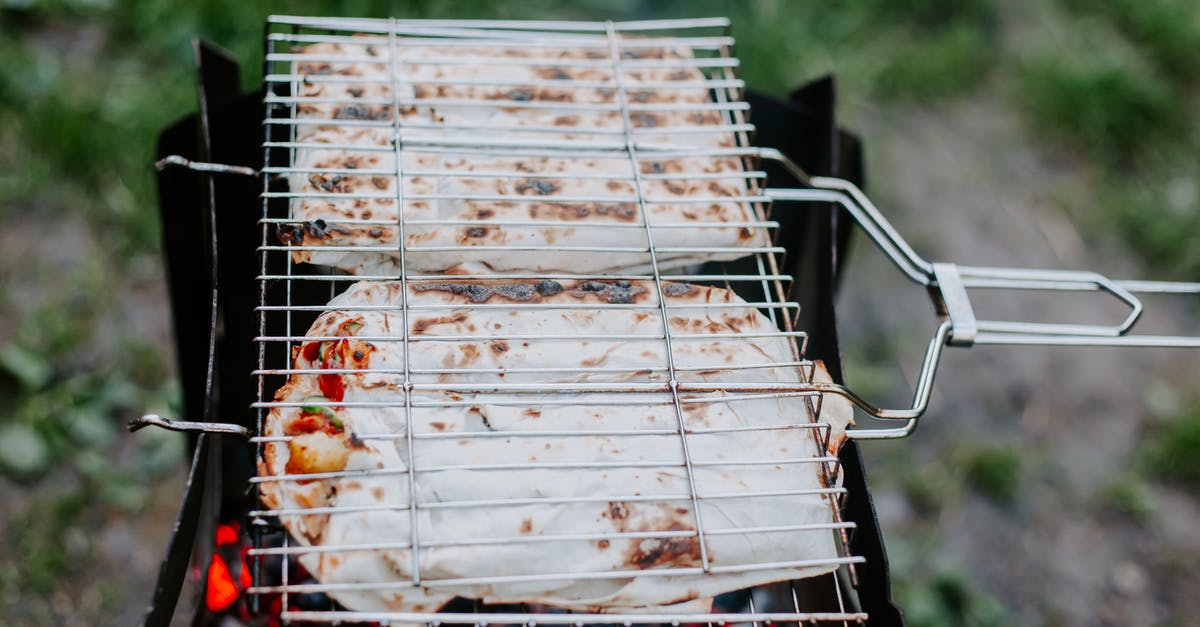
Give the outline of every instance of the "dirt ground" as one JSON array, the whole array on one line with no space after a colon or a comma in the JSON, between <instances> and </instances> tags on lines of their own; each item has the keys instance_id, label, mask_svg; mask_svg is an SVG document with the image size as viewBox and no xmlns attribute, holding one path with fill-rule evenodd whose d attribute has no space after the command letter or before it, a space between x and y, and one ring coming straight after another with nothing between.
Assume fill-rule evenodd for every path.
<instances>
[{"instance_id":1,"label":"dirt ground","mask_svg":"<svg viewBox=\"0 0 1200 627\"><path fill-rule=\"evenodd\" d=\"M1019 624L1082 625L1196 625L1200 611L1200 535L1194 530L1200 511L1196 497L1170 487L1147 485L1151 514L1137 521L1114 513L1105 502L1105 491L1127 478L1139 447L1155 424L1154 407L1172 402L1173 389L1194 390L1200 357L1195 350L1034 347L974 347L948 350L937 379L931 407L915 435L904 441L866 443L864 450L883 527L894 558L893 578L938 567L963 573L976 590L1001 600ZM1115 278L1147 278L1143 268L1119 241L1090 240L1071 224L1086 219L1087 206L1063 206L1059 198L1086 198L1069 167L1022 144L1016 121L984 93L962 102L921 110L852 109L849 113L870 144L868 174L879 183L875 201L926 259L966 264L1096 270ZM903 375L882 395L898 405L908 402L923 346L932 330L932 312L922 292L859 241L839 309L850 381L868 381L878 364L856 374L855 354L870 354L873 343L899 340L904 347L894 365ZM930 512L921 512L905 494L898 477L921 476L937 489L953 492L963 473L954 456L959 449L978 445L1012 447L1022 458L1015 496L1002 506L978 494L950 494ZM1097 293L1081 297L1009 295L977 302L977 315L1016 320L1075 321L1082 315L1115 322L1124 313ZM1152 299L1144 332L1198 333L1195 299Z\"/></svg>"}]
</instances>

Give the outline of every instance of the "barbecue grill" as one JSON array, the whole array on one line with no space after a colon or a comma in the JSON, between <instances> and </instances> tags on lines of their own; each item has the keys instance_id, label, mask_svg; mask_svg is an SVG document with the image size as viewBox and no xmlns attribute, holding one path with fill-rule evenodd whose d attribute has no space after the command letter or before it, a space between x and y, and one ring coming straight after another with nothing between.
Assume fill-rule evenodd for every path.
<instances>
[{"instance_id":1,"label":"barbecue grill","mask_svg":"<svg viewBox=\"0 0 1200 627\"><path fill-rule=\"evenodd\" d=\"M587 624L771 622L901 624L889 599L887 566L854 440L907 437L925 410L942 348L977 344L1200 345L1195 338L1131 335L1142 308L1134 292L1195 292L1196 285L1113 281L1095 273L967 267L926 261L914 252L861 192L862 166L857 140L834 124L832 80L809 84L784 104L746 91L737 77L728 20L710 19L620 23L425 21L271 17L267 23L264 92L239 96L236 65L208 45L197 48L201 113L166 130L160 140L160 194L186 412L203 420L187 422L148 416L137 422L190 432L196 447L187 494L146 623L169 622L190 562L208 570L210 593L216 555L239 590L197 610L201 622L232 616L318 622ZM477 404L527 409L579 404L583 394L591 404L631 408L666 406L675 422L655 430L525 431L515 435L550 442L565 438L669 436L678 448L652 460L456 462L390 470L405 499L378 507L406 516L406 538L366 544L311 546L288 534L285 522L306 515L346 515L340 509L268 507L259 502L263 484L310 481L313 476L261 474L256 465L271 445L291 439L265 430L272 411L388 406L404 414L404 429L369 437L393 442L414 461L447 435L421 431L414 414ZM842 385L831 297L851 226L855 222L911 281L928 289L942 320L928 345L911 407L881 409ZM712 611L573 611L455 599L441 611L357 611L335 603L337 594L434 589L457 591L473 585L735 575L806 567L827 573L717 596ZM334 298L358 281L398 282L399 303L349 306L401 316L402 334L359 339L403 344L403 364L380 372L397 380L401 395L385 401L279 400L273 394L289 378L352 375L360 370L340 365L296 367L293 356L315 342L338 342L340 336L306 333ZM433 539L421 515L444 507L494 511L531 503L561 505L590 501L685 503L684 524L611 534ZM634 571L561 572L524 564L518 571L457 578L422 575L422 557L447 547L634 541L690 539L699 550L693 561ZM418 485L444 470L513 473L550 469L566 473L633 468L677 468L686 480L686 492L675 494L542 495L526 500L474 499L446 502L421 498ZM451 276L410 267L433 254L488 260L494 252L524 257L561 254L578 264L608 256L638 259L618 272L512 271L503 278L576 290L577 304L470 298L452 306L411 303L415 289L475 289L498 278L473 266ZM762 313L790 347L790 358L729 365L685 362L690 342L745 342L754 333L682 334L672 323L690 308L671 299L681 284L730 289L743 301L704 305L709 310ZM450 309L531 315L540 311L635 311L657 322L657 331L629 334L413 335L410 320ZM554 345L561 352L588 341L654 346L651 362L633 367L459 364L414 368L412 354L421 343L479 343L486 340ZM976 320L967 289L1105 291L1129 307L1127 318L1108 325ZM836 545L836 555L815 560L718 562L706 550L716 537L754 534L823 535ZM563 221L444 217L403 219L418 203L543 204L614 215L627 209L636 220ZM324 583L299 565L302 555L401 550L407 571L389 581ZM699 481L704 467L809 466L821 476L819 488L722 494ZM704 516L713 502L787 504L801 494L825 504L828 522L722 527ZM812 439L812 451L769 459L697 458L694 447L702 438L799 431ZM783 422L707 428L689 423L691 408L759 401L792 399L805 413ZM421 155L486 158L502 165L518 158L609 161L603 172L494 167L465 173L419 165ZM437 50L419 59L423 67L551 67L546 79L405 77L412 50ZM297 220L302 203L351 200L393 207L397 217ZM744 212L744 220L715 223L654 220L655 206L668 203L697 208L723 203ZM522 181L531 196L420 189L420 178ZM396 271L349 274L302 261L330 253L385 255ZM735 180L744 193L666 199L654 194L658 182L686 184ZM845 446L828 418L835 402L850 402L861 414L900 425L849 430ZM317 148L386 156L375 169L302 163L302 155ZM720 233L733 229L749 233L748 244L721 246L658 245L683 231ZM552 243L565 230L624 231L641 243L622 246ZM476 243L471 232L517 226L542 235L535 243ZM323 244L320 237L336 229L387 229L391 242ZM556 194L549 180L611 182L618 193ZM408 236L438 228L466 231L469 239L453 245L416 243ZM733 164L730 170L667 172L660 165L674 158ZM534 123L473 122L482 109L527 112ZM308 129L351 129L368 140L343 145L306 134ZM500 103L444 95L438 87L502 93ZM595 303L586 294L647 287L646 302L620 295ZM326 96L322 86L367 85L368 97ZM375 192L339 189L339 181L379 176ZM349 64L383 67L378 77L338 73ZM727 253L739 259L685 265L676 261ZM489 430L450 434L472 443L497 436ZM549 115L572 118L567 130L539 122ZM522 56L484 55L484 48L525 50ZM677 83L646 78L655 72L675 73ZM650 89L682 96L655 103ZM295 181L311 180L316 190L298 190ZM573 50L550 61L546 51ZM833 381L818 378L820 361Z\"/></svg>"}]
</instances>

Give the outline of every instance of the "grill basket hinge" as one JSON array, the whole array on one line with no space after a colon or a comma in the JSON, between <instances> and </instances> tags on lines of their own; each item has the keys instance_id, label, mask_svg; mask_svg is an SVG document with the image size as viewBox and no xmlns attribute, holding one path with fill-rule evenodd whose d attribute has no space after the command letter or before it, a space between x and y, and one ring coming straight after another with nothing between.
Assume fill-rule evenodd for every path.
<instances>
[{"instance_id":1,"label":"grill basket hinge","mask_svg":"<svg viewBox=\"0 0 1200 627\"><path fill-rule=\"evenodd\" d=\"M951 325L948 344L955 346L970 346L974 344L978 331L978 327L973 309L968 294L957 265L952 263L936 262L931 265L936 285L929 287L939 314L948 317Z\"/></svg>"}]
</instances>

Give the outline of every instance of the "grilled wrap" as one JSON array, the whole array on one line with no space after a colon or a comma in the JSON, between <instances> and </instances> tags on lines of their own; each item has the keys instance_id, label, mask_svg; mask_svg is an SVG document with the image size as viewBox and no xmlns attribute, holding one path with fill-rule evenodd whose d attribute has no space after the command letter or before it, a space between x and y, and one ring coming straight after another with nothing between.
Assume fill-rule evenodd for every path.
<instances>
[{"instance_id":1,"label":"grilled wrap","mask_svg":"<svg viewBox=\"0 0 1200 627\"><path fill-rule=\"evenodd\" d=\"M806 370L794 367L794 346L763 315L726 289L664 283L681 409L678 414L669 393L634 390L669 379L657 292L652 281L410 281L406 298L397 282L359 282L333 300L294 352L294 369L336 371L293 375L274 397L290 406L273 408L265 419L260 494L301 546L313 547L298 558L337 601L354 610L433 612L457 595L490 603L537 603L575 610L641 612L690 601L693 610L717 594L769 582L823 574L837 567L828 463L842 442L853 412L844 400L827 395L819 405L799 396L772 397L760 390L800 383ZM412 585L408 429L415 454L420 586ZM694 506L677 426L684 423L711 574L704 574ZM721 390L756 383L760 394ZM414 387L406 409L404 369ZM769 527L809 525L805 530L763 531ZM827 382L827 373L816 363L812 379ZM405 306L408 319L408 355L403 348ZM598 385L605 390L571 391L578 384ZM535 391L518 391L509 384L526 384Z\"/></svg>"},{"instance_id":2,"label":"grilled wrap","mask_svg":"<svg viewBox=\"0 0 1200 627\"><path fill-rule=\"evenodd\" d=\"M629 50L640 59L674 59L680 63L672 68L638 67L621 71L625 97L614 86L615 71L596 49L401 46L394 71L385 44L335 44L307 45L297 68L294 171L289 177L291 223L281 227L280 238L297 246L293 260L331 266L360 275L399 276L398 205L403 197L407 270L415 272L505 273L570 271L590 274L650 268L644 223L651 224L660 269L740 257L768 243L756 207L745 199L755 195L726 112L704 108L715 106L703 72L687 63L693 57L687 48ZM473 66L469 60L482 57L499 63ZM570 60L602 64L575 68Z\"/></svg>"}]
</instances>

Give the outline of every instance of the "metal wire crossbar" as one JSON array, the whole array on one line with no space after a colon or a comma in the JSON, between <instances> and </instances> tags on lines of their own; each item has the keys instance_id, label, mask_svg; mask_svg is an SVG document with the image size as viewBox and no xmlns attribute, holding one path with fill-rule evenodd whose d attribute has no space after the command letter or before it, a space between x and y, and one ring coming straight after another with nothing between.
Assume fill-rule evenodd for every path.
<instances>
[{"instance_id":1,"label":"metal wire crossbar","mask_svg":"<svg viewBox=\"0 0 1200 627\"><path fill-rule=\"evenodd\" d=\"M252 513L257 525L255 595L277 595L286 620L512 623L863 622L851 585L862 558L849 554L837 454L850 406L828 392L824 369L805 358L806 334L794 328L798 306L786 298L791 277L781 272L764 188L726 19L612 23L370 20L276 17L268 21L259 318L258 476L251 480L264 505ZM500 603L459 612L456 597ZM288 531L276 545L260 539L281 526ZM832 591L832 602L811 600L816 588Z\"/></svg>"}]
</instances>

